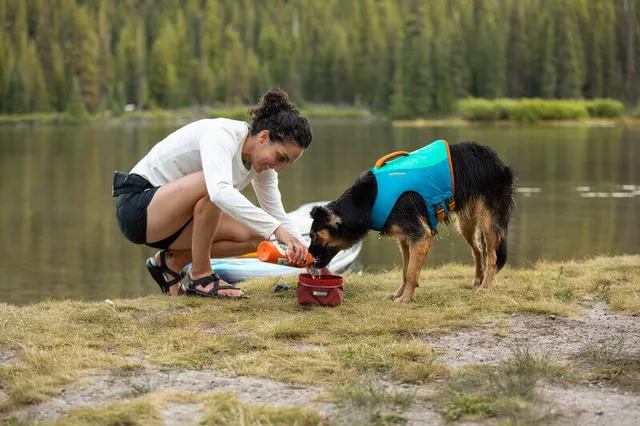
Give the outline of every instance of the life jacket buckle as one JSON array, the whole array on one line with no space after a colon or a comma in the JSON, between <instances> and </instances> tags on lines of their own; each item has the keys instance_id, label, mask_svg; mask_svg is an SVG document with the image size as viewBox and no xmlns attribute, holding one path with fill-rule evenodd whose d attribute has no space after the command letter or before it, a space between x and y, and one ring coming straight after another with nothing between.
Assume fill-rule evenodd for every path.
<instances>
[{"instance_id":1,"label":"life jacket buckle","mask_svg":"<svg viewBox=\"0 0 640 426\"><path fill-rule=\"evenodd\" d=\"M456 206L455 198L453 197L451 197L446 200L446 201L449 211L450 212L454 210Z\"/></svg>"},{"instance_id":2,"label":"life jacket buckle","mask_svg":"<svg viewBox=\"0 0 640 426\"><path fill-rule=\"evenodd\" d=\"M444 206L441 204L443 203L439 203L434 205L434 210L435 210L438 221L443 221L445 218L445 213Z\"/></svg>"}]
</instances>

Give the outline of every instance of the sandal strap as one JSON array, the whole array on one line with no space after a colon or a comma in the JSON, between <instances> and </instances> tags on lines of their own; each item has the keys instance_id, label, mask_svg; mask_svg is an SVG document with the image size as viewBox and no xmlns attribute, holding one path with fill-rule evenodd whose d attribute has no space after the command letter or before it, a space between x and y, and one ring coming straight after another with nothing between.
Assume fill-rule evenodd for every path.
<instances>
[{"instance_id":1,"label":"sandal strap","mask_svg":"<svg viewBox=\"0 0 640 426\"><path fill-rule=\"evenodd\" d=\"M157 266L161 273L166 274L174 278L171 280L166 282L166 287L171 286L181 281L185 276L185 272L183 271L177 273L168 268L166 264L166 251L164 250L159 251L160 257L160 265Z\"/></svg>"},{"instance_id":2,"label":"sandal strap","mask_svg":"<svg viewBox=\"0 0 640 426\"><path fill-rule=\"evenodd\" d=\"M194 287L200 285L204 287L213 282L215 287L218 283L220 279L217 273L213 272L213 273L207 276L197 279L193 280L190 274L187 275L188 287Z\"/></svg>"},{"instance_id":3,"label":"sandal strap","mask_svg":"<svg viewBox=\"0 0 640 426\"><path fill-rule=\"evenodd\" d=\"M207 293L210 294L217 295L219 290L241 290L240 288L230 285L219 285L220 278L217 273L213 272L213 273L209 275L195 280L191 278L190 274L187 274L188 287L194 290L197 285L204 287L213 282L215 286Z\"/></svg>"}]
</instances>

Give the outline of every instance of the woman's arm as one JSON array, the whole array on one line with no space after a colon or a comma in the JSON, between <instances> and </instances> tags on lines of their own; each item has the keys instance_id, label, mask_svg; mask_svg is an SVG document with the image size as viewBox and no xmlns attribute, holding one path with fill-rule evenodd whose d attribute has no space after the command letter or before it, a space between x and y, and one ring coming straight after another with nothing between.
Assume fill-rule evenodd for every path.
<instances>
[{"instance_id":1,"label":"woman's arm","mask_svg":"<svg viewBox=\"0 0 640 426\"><path fill-rule=\"evenodd\" d=\"M215 204L225 213L255 230L262 235L265 239L269 239L276 229L280 226L280 222L265 211L255 206L233 186L233 176L232 167L234 156L239 148L237 138L227 129L216 127L210 129L200 140L200 153L207 190L211 201Z\"/></svg>"},{"instance_id":2,"label":"woman's arm","mask_svg":"<svg viewBox=\"0 0 640 426\"><path fill-rule=\"evenodd\" d=\"M291 221L284 208L281 199L281 194L278 185L278 174L273 170L268 170L256 176L252 181L252 184L261 208L278 221L297 239L304 244L308 245L295 225Z\"/></svg>"}]
</instances>

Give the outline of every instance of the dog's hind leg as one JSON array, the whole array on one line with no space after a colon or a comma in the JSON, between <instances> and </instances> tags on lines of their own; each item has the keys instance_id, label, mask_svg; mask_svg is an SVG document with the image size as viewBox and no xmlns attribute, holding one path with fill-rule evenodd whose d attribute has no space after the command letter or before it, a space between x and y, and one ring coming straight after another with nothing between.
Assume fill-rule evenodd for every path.
<instances>
[{"instance_id":1,"label":"dog's hind leg","mask_svg":"<svg viewBox=\"0 0 640 426\"><path fill-rule=\"evenodd\" d=\"M484 275L480 289L489 290L496 273L497 255L497 249L501 239L501 235L497 232L498 226L494 222L490 211L483 204L477 213L478 221L477 225L480 229L481 234L484 244L485 257L484 262Z\"/></svg>"},{"instance_id":2,"label":"dog's hind leg","mask_svg":"<svg viewBox=\"0 0 640 426\"><path fill-rule=\"evenodd\" d=\"M423 264L432 246L432 235L427 226L427 232L418 239L409 243L409 259L404 287L404 290L400 296L395 298L395 302L408 302L413 298L416 286L418 288L419 277Z\"/></svg>"},{"instance_id":3,"label":"dog's hind leg","mask_svg":"<svg viewBox=\"0 0 640 426\"><path fill-rule=\"evenodd\" d=\"M457 224L458 230L465 240L471 247L475 263L475 277L472 285L479 285L482 283L484 270L483 265L483 257L481 248L478 246L478 242L476 239L476 220L467 212L457 215Z\"/></svg>"},{"instance_id":4,"label":"dog's hind leg","mask_svg":"<svg viewBox=\"0 0 640 426\"><path fill-rule=\"evenodd\" d=\"M401 296L404 292L406 286L407 280L407 272L410 259L410 250L409 243L403 238L398 238L397 241L403 257L403 281L401 286L393 293L389 297L389 299L393 300Z\"/></svg>"}]
</instances>

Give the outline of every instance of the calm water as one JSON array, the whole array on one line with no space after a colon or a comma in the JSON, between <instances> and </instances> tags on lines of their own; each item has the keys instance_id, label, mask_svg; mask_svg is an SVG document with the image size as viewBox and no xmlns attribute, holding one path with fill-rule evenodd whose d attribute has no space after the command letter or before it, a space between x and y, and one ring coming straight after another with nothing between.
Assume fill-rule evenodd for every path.
<instances>
[{"instance_id":1,"label":"calm water","mask_svg":"<svg viewBox=\"0 0 640 426\"><path fill-rule=\"evenodd\" d=\"M564 259L640 252L640 128L419 128L393 128L387 124L344 121L314 121L314 144L301 160L281 173L281 190L286 210L292 210L306 202L334 199L380 156L397 149L410 151L439 138L455 141L474 139L492 146L506 163L515 169L519 177L516 209L511 222L508 244L510 264L527 267L542 259ZM158 292L157 286L147 274L143 261L155 250L128 243L120 234L114 216L114 201L110 196L113 169L128 170L159 140L179 124L153 125L128 124L57 127L0 127L0 301L21 304L51 298L96 299L139 296ZM426 267L452 261L473 264L470 249L454 229L444 226L439 229L442 236L427 259ZM393 240L380 240L371 232L361 255L364 268L373 271L389 269L401 264L401 256ZM249 188L245 193L254 200Z\"/></svg>"}]
</instances>

